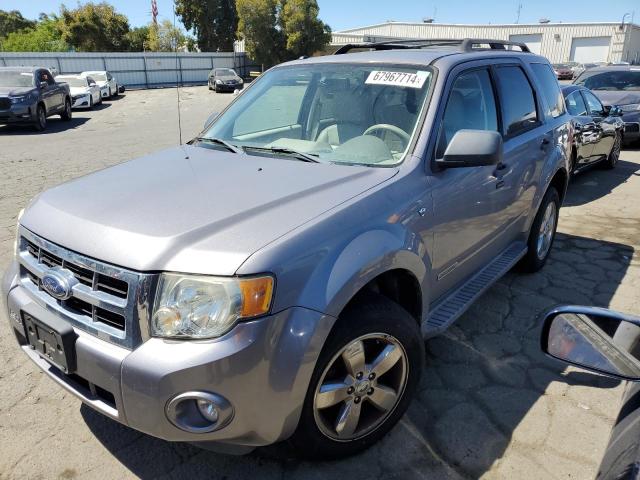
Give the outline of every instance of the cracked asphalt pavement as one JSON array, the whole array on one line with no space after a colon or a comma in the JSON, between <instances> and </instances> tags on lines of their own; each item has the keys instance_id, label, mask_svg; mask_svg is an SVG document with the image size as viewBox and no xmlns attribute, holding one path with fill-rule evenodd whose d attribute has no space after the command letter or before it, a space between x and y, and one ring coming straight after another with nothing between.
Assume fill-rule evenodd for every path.
<instances>
[{"instance_id":1,"label":"cracked asphalt pavement","mask_svg":"<svg viewBox=\"0 0 640 480\"><path fill-rule=\"evenodd\" d=\"M259 450L245 457L224 456L183 444L173 444L133 431L91 410L52 382L18 350L3 311L0 323L0 479L99 478L213 478L217 479L276 478L324 479L338 476L379 479L547 478L588 479L595 476L626 385L568 367L545 357L539 350L540 313L558 303L597 305L640 315L640 150L626 149L615 171L595 169L578 176L571 184L560 218L558 233L549 262L541 272L529 276L511 272L492 288L444 335L427 341L427 367L416 399L398 426L381 442L363 454L337 462L315 463L299 462L277 447ZM7 265L12 254L17 212L38 192L72 178L178 143L175 89L132 91L92 112L76 112L70 124L52 118L48 131L40 135L25 129L0 127L0 269ZM206 87L191 87L180 90L184 140L194 136L210 113L224 107L232 96L207 92Z\"/></svg>"}]
</instances>

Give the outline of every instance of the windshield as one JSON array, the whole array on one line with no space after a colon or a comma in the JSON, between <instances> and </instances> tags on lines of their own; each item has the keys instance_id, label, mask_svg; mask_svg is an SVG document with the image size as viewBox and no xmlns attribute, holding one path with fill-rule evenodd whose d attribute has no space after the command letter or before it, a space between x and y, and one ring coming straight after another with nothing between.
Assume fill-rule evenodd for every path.
<instances>
[{"instance_id":1,"label":"windshield","mask_svg":"<svg viewBox=\"0 0 640 480\"><path fill-rule=\"evenodd\" d=\"M33 74L30 72L8 71L0 71L0 87L30 87L34 86L33 79Z\"/></svg>"},{"instance_id":2,"label":"windshield","mask_svg":"<svg viewBox=\"0 0 640 480\"><path fill-rule=\"evenodd\" d=\"M586 71L575 83L586 87L593 90L628 91L640 91L640 69L635 70L614 70L594 72Z\"/></svg>"},{"instance_id":3,"label":"windshield","mask_svg":"<svg viewBox=\"0 0 640 480\"><path fill-rule=\"evenodd\" d=\"M411 141L433 77L431 68L424 66L322 63L277 68L265 74L232 104L202 136L221 139L235 146L261 149L288 149L314 156L320 161L375 166L395 165L402 161Z\"/></svg>"},{"instance_id":4,"label":"windshield","mask_svg":"<svg viewBox=\"0 0 640 480\"><path fill-rule=\"evenodd\" d=\"M87 74L87 76L91 76L95 81L107 81L106 74L98 73L89 73L91 74Z\"/></svg>"},{"instance_id":5,"label":"windshield","mask_svg":"<svg viewBox=\"0 0 640 480\"><path fill-rule=\"evenodd\" d=\"M224 76L236 76L236 74L234 70L230 69L216 69L215 71L215 75Z\"/></svg>"},{"instance_id":6,"label":"windshield","mask_svg":"<svg viewBox=\"0 0 640 480\"><path fill-rule=\"evenodd\" d=\"M70 87L85 87L87 86L87 82L86 78L82 77L73 77L59 76L55 78L57 82L63 82L67 83Z\"/></svg>"}]
</instances>

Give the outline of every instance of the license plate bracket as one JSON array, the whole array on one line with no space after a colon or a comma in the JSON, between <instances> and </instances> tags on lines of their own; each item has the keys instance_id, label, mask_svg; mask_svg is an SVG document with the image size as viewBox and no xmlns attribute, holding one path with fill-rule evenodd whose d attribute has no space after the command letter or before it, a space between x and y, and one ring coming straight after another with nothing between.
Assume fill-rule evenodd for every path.
<instances>
[{"instance_id":1,"label":"license plate bracket","mask_svg":"<svg viewBox=\"0 0 640 480\"><path fill-rule=\"evenodd\" d=\"M29 346L38 353L41 357L61 370L66 374L74 372L76 368L75 343L77 335L71 326L65 322L55 319L46 323L39 320L24 312L22 316L24 328Z\"/></svg>"}]
</instances>

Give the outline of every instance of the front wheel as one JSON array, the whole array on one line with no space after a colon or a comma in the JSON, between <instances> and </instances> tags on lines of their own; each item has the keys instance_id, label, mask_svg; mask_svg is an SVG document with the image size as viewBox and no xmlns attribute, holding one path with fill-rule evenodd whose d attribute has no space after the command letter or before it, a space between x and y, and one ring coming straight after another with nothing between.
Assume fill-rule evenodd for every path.
<instances>
[{"instance_id":1,"label":"front wheel","mask_svg":"<svg viewBox=\"0 0 640 480\"><path fill-rule=\"evenodd\" d=\"M611 151L607 159L603 164L605 168L610 169L615 168L618 162L620 154L622 142L622 138L621 134L617 134L615 138L613 146Z\"/></svg>"},{"instance_id":2,"label":"front wheel","mask_svg":"<svg viewBox=\"0 0 640 480\"><path fill-rule=\"evenodd\" d=\"M65 99L65 104L64 109L60 116L63 121L70 121L72 118L72 110L71 103L69 99L67 99L66 101Z\"/></svg>"},{"instance_id":3,"label":"front wheel","mask_svg":"<svg viewBox=\"0 0 640 480\"><path fill-rule=\"evenodd\" d=\"M36 120L34 124L35 131L45 131L47 124L47 119L45 107L41 105L38 105L36 113Z\"/></svg>"},{"instance_id":4,"label":"front wheel","mask_svg":"<svg viewBox=\"0 0 640 480\"><path fill-rule=\"evenodd\" d=\"M546 262L554 240L557 227L560 204L560 197L555 187L550 186L544 196L531 228L528 240L528 251L521 261L521 265L524 271L532 273L541 269Z\"/></svg>"},{"instance_id":5,"label":"front wheel","mask_svg":"<svg viewBox=\"0 0 640 480\"><path fill-rule=\"evenodd\" d=\"M395 303L377 294L368 294L353 306L347 307L327 340L316 365L304 403L299 424L290 441L301 457L317 459L339 458L357 453L369 447L389 432L406 411L420 379L424 361L424 345L417 321L405 310Z\"/></svg>"},{"instance_id":6,"label":"front wheel","mask_svg":"<svg viewBox=\"0 0 640 480\"><path fill-rule=\"evenodd\" d=\"M113 97L118 97L119 93L119 88L117 84L116 83L116 87L114 92L113 93Z\"/></svg>"}]
</instances>

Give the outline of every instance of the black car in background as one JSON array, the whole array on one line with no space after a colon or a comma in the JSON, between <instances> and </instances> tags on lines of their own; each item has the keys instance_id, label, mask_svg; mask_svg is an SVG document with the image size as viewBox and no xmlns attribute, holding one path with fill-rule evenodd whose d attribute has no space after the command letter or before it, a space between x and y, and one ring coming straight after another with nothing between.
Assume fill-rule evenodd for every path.
<instances>
[{"instance_id":1,"label":"black car in background","mask_svg":"<svg viewBox=\"0 0 640 480\"><path fill-rule=\"evenodd\" d=\"M640 142L640 66L617 65L615 66L604 66L586 70L575 80L574 84L588 88L596 95L605 106L618 105L622 111L622 118L625 124L624 138L625 142Z\"/></svg>"},{"instance_id":2,"label":"black car in background","mask_svg":"<svg viewBox=\"0 0 640 480\"><path fill-rule=\"evenodd\" d=\"M49 70L41 67L0 67L0 124L32 124L36 130L41 131L45 129L47 124L47 117L59 114L63 120L67 121L72 119L70 88L66 83L58 83Z\"/></svg>"},{"instance_id":3,"label":"black car in background","mask_svg":"<svg viewBox=\"0 0 640 480\"><path fill-rule=\"evenodd\" d=\"M614 168L618 160L624 133L624 123L621 118L622 112L618 106L606 106L587 88L577 85L567 85L561 87L568 111L573 117L572 121L574 132L571 159L571 172L575 173L596 163L601 163L608 168Z\"/></svg>"},{"instance_id":4,"label":"black car in background","mask_svg":"<svg viewBox=\"0 0 640 480\"><path fill-rule=\"evenodd\" d=\"M216 68L210 71L208 79L208 86L209 90L214 90L215 92L228 91L232 92L243 88L243 80L233 69L227 68Z\"/></svg>"}]
</instances>

